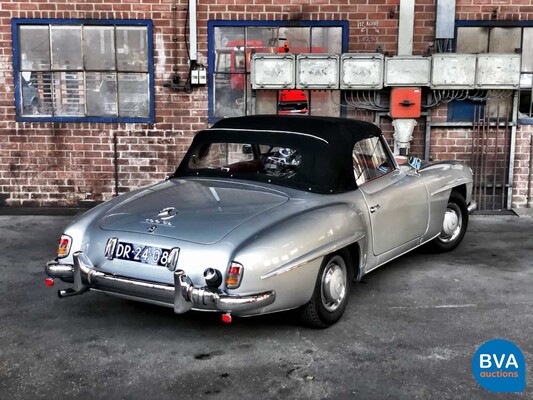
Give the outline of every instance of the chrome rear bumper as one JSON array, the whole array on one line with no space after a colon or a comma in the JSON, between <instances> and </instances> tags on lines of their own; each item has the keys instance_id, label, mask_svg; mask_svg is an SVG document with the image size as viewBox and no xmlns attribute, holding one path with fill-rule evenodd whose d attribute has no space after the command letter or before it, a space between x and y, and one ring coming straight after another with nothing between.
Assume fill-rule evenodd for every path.
<instances>
[{"instance_id":1,"label":"chrome rear bumper","mask_svg":"<svg viewBox=\"0 0 533 400\"><path fill-rule=\"evenodd\" d=\"M467 206L468 213L470 214L476 210L477 208L477 204L473 199Z\"/></svg>"},{"instance_id":2,"label":"chrome rear bumper","mask_svg":"<svg viewBox=\"0 0 533 400\"><path fill-rule=\"evenodd\" d=\"M45 268L47 275L53 278L57 278L74 283L72 288L59 290L57 295L61 298L81 294L92 289L119 295L127 296L143 301L162 303L169 306L173 306L175 313L182 314L192 309L224 312L228 313L245 314L273 303L276 296L273 290L244 296L232 295L206 287L200 288L195 286L183 270L174 271L174 285L169 285L117 276L96 270L87 255L82 252L77 252L73 254L74 265L59 264L56 260L49 262Z\"/></svg>"}]
</instances>

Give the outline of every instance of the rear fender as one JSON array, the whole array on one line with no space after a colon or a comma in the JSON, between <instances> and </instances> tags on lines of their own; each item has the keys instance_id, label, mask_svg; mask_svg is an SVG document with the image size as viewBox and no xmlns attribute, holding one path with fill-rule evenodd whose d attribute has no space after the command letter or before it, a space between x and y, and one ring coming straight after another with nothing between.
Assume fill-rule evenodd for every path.
<instances>
[{"instance_id":1,"label":"rear fender","mask_svg":"<svg viewBox=\"0 0 533 400\"><path fill-rule=\"evenodd\" d=\"M263 312L292 308L305 304L311 298L323 257L340 250L362 239L365 235L361 213L346 204L336 204L325 207L311 210L282 222L257 234L234 253L233 259L244 266L243 280L238 291L244 293L271 290L276 290L276 302ZM358 260L353 260L355 269L359 266ZM353 275L357 275L356 269Z\"/></svg>"}]
</instances>

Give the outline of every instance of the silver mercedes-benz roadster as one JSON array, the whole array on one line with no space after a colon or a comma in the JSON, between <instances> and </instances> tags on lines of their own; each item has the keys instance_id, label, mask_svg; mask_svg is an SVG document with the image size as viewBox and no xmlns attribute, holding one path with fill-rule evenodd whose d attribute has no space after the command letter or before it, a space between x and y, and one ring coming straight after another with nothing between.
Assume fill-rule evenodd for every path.
<instances>
[{"instance_id":1,"label":"silver mercedes-benz roadster","mask_svg":"<svg viewBox=\"0 0 533 400\"><path fill-rule=\"evenodd\" d=\"M199 132L175 173L163 182L119 196L90 210L68 226L59 241L56 259L46 264L47 284L52 287L55 278L73 283L72 287L59 290L59 297L73 296L92 290L119 297L171 307L179 314L192 310L221 312L224 321L229 322L232 316L249 316L295 309L307 325L322 328L335 323L345 311L352 284L374 269L425 243L436 251L450 251L460 244L467 228L469 214L476 206L471 200L472 176L470 168L456 161L439 162L420 165L420 160L395 159L378 128L370 123L346 119L297 116L252 116L221 120L209 129Z\"/></svg>"}]
</instances>

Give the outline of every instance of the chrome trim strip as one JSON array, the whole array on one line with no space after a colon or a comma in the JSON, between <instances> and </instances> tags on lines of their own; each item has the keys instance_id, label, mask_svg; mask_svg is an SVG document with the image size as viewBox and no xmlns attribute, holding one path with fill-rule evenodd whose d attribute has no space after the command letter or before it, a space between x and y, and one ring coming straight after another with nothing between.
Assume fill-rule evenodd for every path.
<instances>
[{"instance_id":1,"label":"chrome trim strip","mask_svg":"<svg viewBox=\"0 0 533 400\"><path fill-rule=\"evenodd\" d=\"M270 271L261 277L262 280L285 273L297 268L326 255L343 248L360 240L365 237L365 234L360 231L341 237L335 241L322 246L306 254Z\"/></svg>"},{"instance_id":2,"label":"chrome trim strip","mask_svg":"<svg viewBox=\"0 0 533 400\"><path fill-rule=\"evenodd\" d=\"M272 133L283 133L299 135L313 138L321 141L327 144L329 144L330 143L326 140L320 137L310 134L292 131L267 130L250 129L232 128L212 128L208 130L211 131L228 131L249 132Z\"/></svg>"}]
</instances>

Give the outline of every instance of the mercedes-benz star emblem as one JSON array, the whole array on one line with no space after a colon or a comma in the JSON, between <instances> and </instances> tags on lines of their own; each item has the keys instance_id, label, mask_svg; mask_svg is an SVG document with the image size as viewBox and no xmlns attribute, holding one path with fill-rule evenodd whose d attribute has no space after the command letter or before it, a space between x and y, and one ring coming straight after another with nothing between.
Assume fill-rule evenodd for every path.
<instances>
[{"instance_id":1,"label":"mercedes-benz star emblem","mask_svg":"<svg viewBox=\"0 0 533 400\"><path fill-rule=\"evenodd\" d=\"M159 218L164 221L171 219L177 215L178 211L176 208L172 207L168 207L166 208L165 208L159 212L158 217Z\"/></svg>"}]
</instances>

